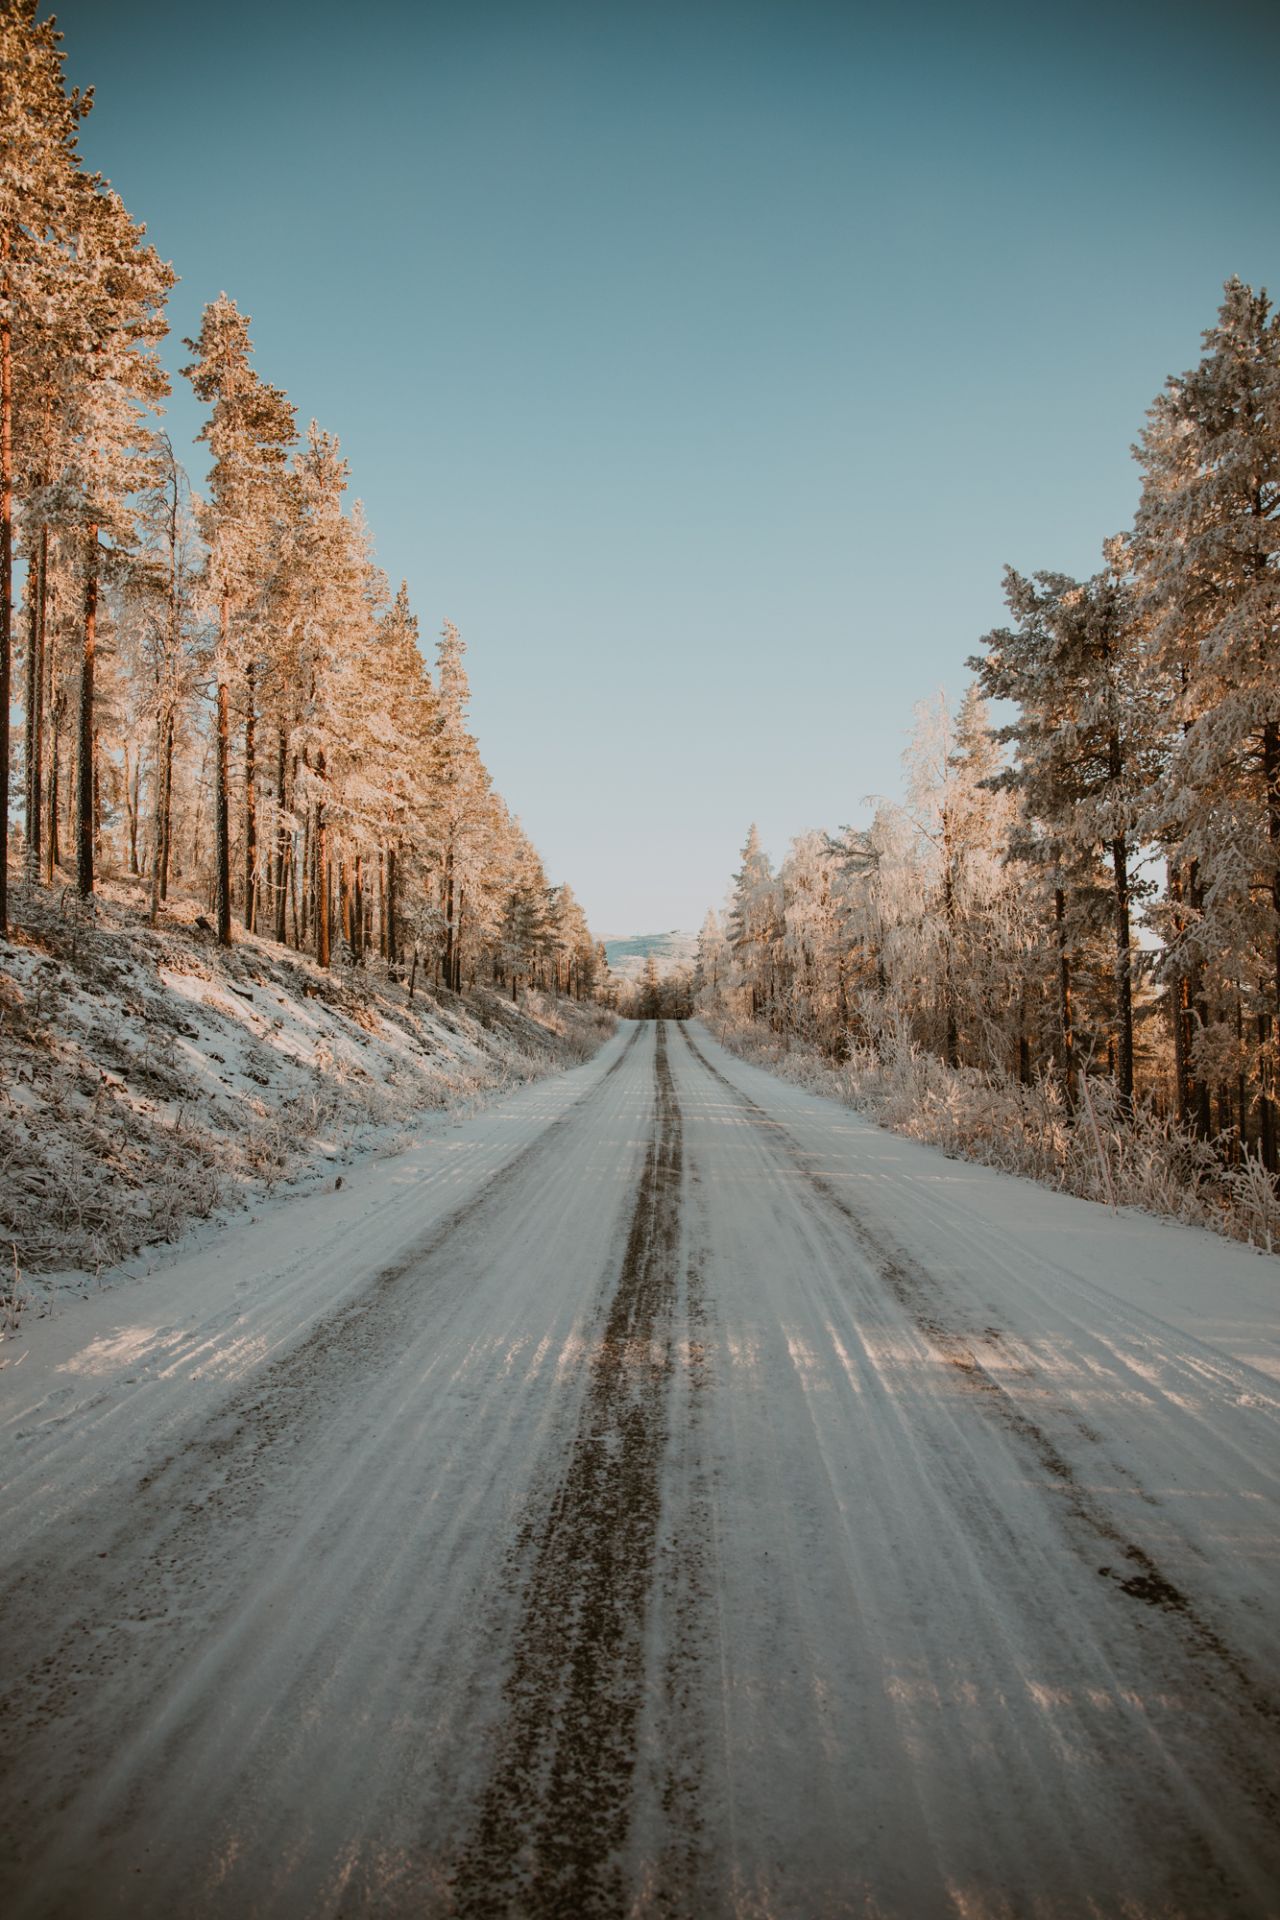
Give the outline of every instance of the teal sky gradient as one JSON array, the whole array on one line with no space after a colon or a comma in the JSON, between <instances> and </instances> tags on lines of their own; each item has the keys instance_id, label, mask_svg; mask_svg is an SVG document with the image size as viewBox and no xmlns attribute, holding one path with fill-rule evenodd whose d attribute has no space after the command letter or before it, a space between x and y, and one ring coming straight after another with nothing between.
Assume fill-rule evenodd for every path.
<instances>
[{"instance_id":1,"label":"teal sky gradient","mask_svg":"<svg viewBox=\"0 0 1280 1920\"><path fill-rule=\"evenodd\" d=\"M181 274L167 359L175 374L204 302L224 288L252 316L258 371L340 438L392 584L406 576L428 643L449 616L469 642L475 728L497 784L601 933L694 925L720 897L752 817L776 856L795 832L865 817L864 795L896 792L913 702L964 685L963 659L1002 614L1001 566L1093 571L1103 538L1130 522L1139 480L1128 450L1165 375L1193 364L1229 273L1280 292L1275 146L1280 14L1271 4L1012 6L757 4L350 4L62 0L70 78L98 90L81 145ZM184 385L169 418L180 451L200 422Z\"/></svg>"}]
</instances>

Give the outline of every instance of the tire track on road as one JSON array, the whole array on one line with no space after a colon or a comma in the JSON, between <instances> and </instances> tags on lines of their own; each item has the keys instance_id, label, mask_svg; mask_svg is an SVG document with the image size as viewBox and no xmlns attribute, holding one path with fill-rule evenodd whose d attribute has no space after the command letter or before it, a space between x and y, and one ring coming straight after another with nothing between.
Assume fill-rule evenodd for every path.
<instances>
[{"instance_id":1,"label":"tire track on road","mask_svg":"<svg viewBox=\"0 0 1280 1920\"><path fill-rule=\"evenodd\" d=\"M181 1451L159 1458L137 1482L125 1521L61 1558L45 1555L11 1569L0 1598L9 1646L38 1650L38 1660L7 1675L0 1693L0 1806L18 1806L31 1785L30 1751L68 1720L85 1728L75 1741L63 1736L58 1792L66 1797L96 1771L104 1729L89 1730L85 1717L100 1686L118 1683L127 1669L132 1700L143 1701L180 1655L187 1637L207 1631L210 1607L233 1601L224 1572L268 1492L280 1507L280 1490L308 1463L309 1443L322 1432L334 1407L349 1402L362 1381L379 1375L422 1319L428 1300L458 1278L458 1263L439 1259L509 1203L512 1187L561 1151L566 1131L577 1126L632 1055L642 1031L638 1026L616 1058L579 1098L463 1202L289 1349L239 1386L217 1412L203 1419ZM120 1621L132 1628L125 1646Z\"/></svg>"},{"instance_id":2,"label":"tire track on road","mask_svg":"<svg viewBox=\"0 0 1280 1920\"><path fill-rule=\"evenodd\" d=\"M683 1127L667 1054L666 1024L657 1024L653 1122L619 1276L591 1364L591 1378L572 1455L547 1517L525 1534L516 1555L531 1564L492 1765L475 1824L452 1873L456 1914L478 1920L504 1914L535 1920L621 1914L629 1904L623 1853L631 1821L638 1727L646 1686L646 1619L655 1577L672 1374L677 1363L673 1335L680 1281Z\"/></svg>"},{"instance_id":3,"label":"tire track on road","mask_svg":"<svg viewBox=\"0 0 1280 1920\"><path fill-rule=\"evenodd\" d=\"M1016 1442L1029 1452L1057 1494L1078 1551L1106 1561L1095 1569L1113 1591L1148 1608L1190 1661L1206 1690L1255 1729L1255 1748L1260 1753L1273 1741L1280 1707L1248 1665L1203 1616L1190 1597L1167 1578L1151 1554L1128 1537L1080 1480L1062 1450L977 1357L971 1336L949 1323L948 1303L936 1280L898 1248L887 1247L828 1180L809 1165L809 1157L787 1127L755 1102L709 1060L682 1025L681 1034L689 1053L759 1131L764 1133L851 1235L877 1277L948 1367L962 1391L980 1401ZM1255 1764L1240 1741L1223 1757L1253 1806L1271 1822L1280 1812L1280 1795L1273 1770Z\"/></svg>"}]
</instances>

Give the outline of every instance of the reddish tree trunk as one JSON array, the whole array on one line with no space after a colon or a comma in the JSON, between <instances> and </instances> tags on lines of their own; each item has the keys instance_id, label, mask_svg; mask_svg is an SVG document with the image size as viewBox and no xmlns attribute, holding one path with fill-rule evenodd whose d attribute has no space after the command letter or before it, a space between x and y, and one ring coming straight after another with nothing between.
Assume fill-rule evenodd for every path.
<instances>
[{"instance_id":1,"label":"reddish tree trunk","mask_svg":"<svg viewBox=\"0 0 1280 1920\"><path fill-rule=\"evenodd\" d=\"M0 938L8 934L8 800L9 784L12 615L13 464L12 451L12 334L9 303L11 290L8 266L12 239L7 229L0 241L0 258L4 261L3 300L0 304Z\"/></svg>"},{"instance_id":2,"label":"reddish tree trunk","mask_svg":"<svg viewBox=\"0 0 1280 1920\"><path fill-rule=\"evenodd\" d=\"M95 789L94 684L98 595L97 527L89 528L81 665L77 760L78 816L77 847L77 887L82 897L88 898L94 889Z\"/></svg>"},{"instance_id":3,"label":"reddish tree trunk","mask_svg":"<svg viewBox=\"0 0 1280 1920\"><path fill-rule=\"evenodd\" d=\"M245 784L245 854L244 915L246 931L255 932L257 925L257 824L256 803L256 728L254 668L251 664L246 667Z\"/></svg>"},{"instance_id":4,"label":"reddish tree trunk","mask_svg":"<svg viewBox=\"0 0 1280 1920\"><path fill-rule=\"evenodd\" d=\"M33 577L30 588L31 611L26 678L26 871L28 879L33 882L39 878L42 841L44 688L48 537L48 528L43 526L32 562Z\"/></svg>"}]
</instances>

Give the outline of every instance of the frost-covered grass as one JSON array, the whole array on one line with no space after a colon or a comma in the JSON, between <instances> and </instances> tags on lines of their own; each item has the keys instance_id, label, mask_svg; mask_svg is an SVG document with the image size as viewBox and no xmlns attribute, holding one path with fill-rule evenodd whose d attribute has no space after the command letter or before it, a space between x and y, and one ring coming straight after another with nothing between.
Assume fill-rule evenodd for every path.
<instances>
[{"instance_id":1,"label":"frost-covered grass","mask_svg":"<svg viewBox=\"0 0 1280 1920\"><path fill-rule=\"evenodd\" d=\"M1090 1075L1074 1119L1068 1108L1061 1079L1050 1073L1028 1086L966 1068L954 1069L891 1032L877 1048L855 1049L847 1060L836 1064L813 1047L752 1026L715 1019L707 1022L725 1048L796 1085L841 1101L893 1131L934 1146L953 1157L969 1159L1079 1196L1207 1227L1268 1252L1280 1251L1280 1200L1274 1183L1256 1158L1231 1166L1215 1147L1141 1105L1130 1115L1123 1112L1108 1080Z\"/></svg>"},{"instance_id":2,"label":"frost-covered grass","mask_svg":"<svg viewBox=\"0 0 1280 1920\"><path fill-rule=\"evenodd\" d=\"M16 1317L34 1275L67 1269L98 1275L145 1245L174 1238L192 1219L247 1201L357 1148L391 1148L426 1111L465 1108L489 1094L590 1057L616 1023L604 1010L526 994L518 1007L497 993L437 994L419 988L414 998L380 966L323 968L273 942L240 934L230 953L219 950L196 902L175 900L152 930L140 888L114 883L88 904L73 893L15 887L12 938L0 946L0 1316Z\"/></svg>"}]
</instances>

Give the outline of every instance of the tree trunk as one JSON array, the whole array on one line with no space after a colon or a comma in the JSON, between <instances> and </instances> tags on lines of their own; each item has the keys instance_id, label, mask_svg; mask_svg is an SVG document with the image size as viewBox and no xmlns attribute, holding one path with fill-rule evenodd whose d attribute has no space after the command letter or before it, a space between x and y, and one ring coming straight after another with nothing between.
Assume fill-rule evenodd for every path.
<instances>
[{"instance_id":1,"label":"tree trunk","mask_svg":"<svg viewBox=\"0 0 1280 1920\"><path fill-rule=\"evenodd\" d=\"M386 851L385 886L385 955L388 966L393 967L397 964L399 957L397 929L397 903L396 898L397 876L397 856L395 846L389 846Z\"/></svg>"},{"instance_id":2,"label":"tree trunk","mask_svg":"<svg viewBox=\"0 0 1280 1920\"><path fill-rule=\"evenodd\" d=\"M153 813L152 862L150 900L150 922L154 926L158 923L160 905L166 899L170 851L172 775L174 725L173 712L166 708L157 719L157 763L155 781L156 789Z\"/></svg>"},{"instance_id":3,"label":"tree trunk","mask_svg":"<svg viewBox=\"0 0 1280 1920\"><path fill-rule=\"evenodd\" d=\"M1064 889L1055 888L1055 920L1059 958L1059 1004L1062 1059L1068 1106L1074 1109L1076 1093L1076 1074L1073 1023L1071 966L1067 942Z\"/></svg>"},{"instance_id":4,"label":"tree trunk","mask_svg":"<svg viewBox=\"0 0 1280 1920\"><path fill-rule=\"evenodd\" d=\"M87 899L94 891L95 764L94 743L94 680L98 591L97 526L91 526L88 533L87 561L78 724L77 769L78 824L77 839L77 884L80 895Z\"/></svg>"},{"instance_id":5,"label":"tree trunk","mask_svg":"<svg viewBox=\"0 0 1280 1920\"><path fill-rule=\"evenodd\" d=\"M101 774L100 731L96 724L93 728L92 745L93 836L96 863L102 859L103 836L103 816Z\"/></svg>"},{"instance_id":6,"label":"tree trunk","mask_svg":"<svg viewBox=\"0 0 1280 1920\"><path fill-rule=\"evenodd\" d=\"M159 899L166 902L172 861L172 803L175 738L175 717L171 707L166 713L163 757L161 773L162 807L161 817L162 833L160 844L161 863L159 878Z\"/></svg>"},{"instance_id":7,"label":"tree trunk","mask_svg":"<svg viewBox=\"0 0 1280 1920\"><path fill-rule=\"evenodd\" d=\"M1247 1085L1245 1067L1245 1026L1242 994L1237 993L1236 1004L1236 1016L1238 1063L1236 1094L1238 1119L1237 1132L1237 1164L1243 1157L1247 1139Z\"/></svg>"},{"instance_id":8,"label":"tree trunk","mask_svg":"<svg viewBox=\"0 0 1280 1920\"><path fill-rule=\"evenodd\" d=\"M315 956L320 965L326 968L330 966L330 929L328 851L328 832L323 800L318 798L315 808L314 848L315 860L314 903L315 935ZM325 779L325 759L323 754L318 754L316 770L320 781Z\"/></svg>"},{"instance_id":9,"label":"tree trunk","mask_svg":"<svg viewBox=\"0 0 1280 1920\"><path fill-rule=\"evenodd\" d=\"M943 900L946 941L943 975L945 1026L945 1060L948 1067L954 1069L959 1066L959 1046L954 984L954 953L956 933L956 913L949 810L943 811Z\"/></svg>"},{"instance_id":10,"label":"tree trunk","mask_svg":"<svg viewBox=\"0 0 1280 1920\"><path fill-rule=\"evenodd\" d=\"M295 899L298 903L295 914L294 943L299 950L309 942L311 926L310 916L313 864L312 832L313 810L309 804L304 813L301 858L295 882Z\"/></svg>"},{"instance_id":11,"label":"tree trunk","mask_svg":"<svg viewBox=\"0 0 1280 1920\"><path fill-rule=\"evenodd\" d=\"M1269 838L1272 855L1273 955L1275 1003L1271 1032L1280 1031L1280 947L1280 724L1272 722L1264 727L1263 754ZM1273 1106L1275 1070L1269 1045L1264 1054L1263 1098L1269 1110ZM1275 1114L1270 1113L1269 1133L1272 1151L1267 1170L1276 1173L1275 1136Z\"/></svg>"},{"instance_id":12,"label":"tree trunk","mask_svg":"<svg viewBox=\"0 0 1280 1920\"><path fill-rule=\"evenodd\" d=\"M361 964L363 955L363 922L364 908L362 882L362 859L358 853L353 860L352 894L352 956L356 965Z\"/></svg>"},{"instance_id":13,"label":"tree trunk","mask_svg":"<svg viewBox=\"0 0 1280 1920\"><path fill-rule=\"evenodd\" d=\"M215 909L217 940L221 946L228 948L232 945L231 914L229 792L229 690L225 681L220 678L217 686L215 756Z\"/></svg>"},{"instance_id":14,"label":"tree trunk","mask_svg":"<svg viewBox=\"0 0 1280 1920\"><path fill-rule=\"evenodd\" d=\"M295 836L294 841L291 845L287 873L287 883L291 905L291 918L294 950L301 950L303 939L300 923L299 888L299 866Z\"/></svg>"},{"instance_id":15,"label":"tree trunk","mask_svg":"<svg viewBox=\"0 0 1280 1920\"><path fill-rule=\"evenodd\" d=\"M1189 1124L1191 1108L1189 1032L1190 1002L1186 973L1179 973L1169 988L1170 1014L1174 1045L1176 1113L1180 1124ZM1172 924L1175 943L1186 923L1181 910L1183 887L1181 868L1170 862L1167 880L1168 897L1173 909Z\"/></svg>"},{"instance_id":16,"label":"tree trunk","mask_svg":"<svg viewBox=\"0 0 1280 1920\"><path fill-rule=\"evenodd\" d=\"M51 702L51 727L47 814L46 857L46 880L49 885L53 884L55 869L60 861L59 791L61 780L61 747L62 725L65 706L65 695L60 684L54 692Z\"/></svg>"},{"instance_id":17,"label":"tree trunk","mask_svg":"<svg viewBox=\"0 0 1280 1920\"><path fill-rule=\"evenodd\" d=\"M30 610L25 696L25 797L26 831L25 873L28 881L34 883L39 879L42 838L42 778L45 605L48 532L43 526L33 559L28 587Z\"/></svg>"},{"instance_id":18,"label":"tree trunk","mask_svg":"<svg viewBox=\"0 0 1280 1920\"><path fill-rule=\"evenodd\" d=\"M458 892L457 907L457 926L454 944L454 971L453 990L460 993L462 989L462 935L464 920L465 888L460 888Z\"/></svg>"},{"instance_id":19,"label":"tree trunk","mask_svg":"<svg viewBox=\"0 0 1280 1920\"><path fill-rule=\"evenodd\" d=\"M230 833L229 812L229 691L226 678L229 631L229 597L224 588L220 608L220 639L216 701L215 773L215 902L217 940L222 947L231 947L231 927Z\"/></svg>"},{"instance_id":20,"label":"tree trunk","mask_svg":"<svg viewBox=\"0 0 1280 1920\"><path fill-rule=\"evenodd\" d=\"M1191 1003L1190 1031L1193 1041L1196 1030L1207 1030L1209 1023L1209 1009L1204 990L1204 968L1197 960L1189 973L1189 995ZM1192 1091L1196 1132L1204 1139L1212 1138L1212 1121L1208 1083L1203 1078L1192 1074ZM1188 894L1190 907L1198 914L1203 906L1204 890L1200 882L1198 862L1190 864Z\"/></svg>"},{"instance_id":21,"label":"tree trunk","mask_svg":"<svg viewBox=\"0 0 1280 1920\"><path fill-rule=\"evenodd\" d=\"M124 776L123 785L129 852L129 871L132 878L138 875L137 845L137 768L131 759L127 738L123 746Z\"/></svg>"},{"instance_id":22,"label":"tree trunk","mask_svg":"<svg viewBox=\"0 0 1280 1920\"><path fill-rule=\"evenodd\" d=\"M1277 1152L1275 1120L1275 1111L1272 1101L1265 1096L1265 1082L1263 1096L1259 1099L1260 1119L1260 1149L1264 1164L1269 1170L1273 1170ZM1259 1014L1256 1021L1260 1079L1266 1074L1269 1051L1269 1020L1265 1014ZM1243 1112L1242 1108L1242 1134L1243 1130Z\"/></svg>"},{"instance_id":23,"label":"tree trunk","mask_svg":"<svg viewBox=\"0 0 1280 1920\"><path fill-rule=\"evenodd\" d=\"M450 846L445 855L444 882L445 935L444 966L444 981L446 987L452 989L453 982L454 932L454 880L453 873L454 857L453 850Z\"/></svg>"},{"instance_id":24,"label":"tree trunk","mask_svg":"<svg viewBox=\"0 0 1280 1920\"><path fill-rule=\"evenodd\" d=\"M11 251L11 236L7 228L0 240L0 259L4 264L0 318L0 938L8 936L8 843L12 614L13 486L12 429L12 328L10 314L11 285L8 265Z\"/></svg>"},{"instance_id":25,"label":"tree trunk","mask_svg":"<svg viewBox=\"0 0 1280 1920\"><path fill-rule=\"evenodd\" d=\"M257 928L257 852L255 679L253 663L249 663L245 670L246 697L245 750L245 854L244 919L247 932L255 932Z\"/></svg>"},{"instance_id":26,"label":"tree trunk","mask_svg":"<svg viewBox=\"0 0 1280 1920\"><path fill-rule=\"evenodd\" d=\"M284 727L278 727L277 734L276 776L276 842L273 877L273 917L274 937L279 944L285 944L287 925L286 876L285 868L289 850L289 837L286 822L287 743Z\"/></svg>"},{"instance_id":27,"label":"tree trunk","mask_svg":"<svg viewBox=\"0 0 1280 1920\"><path fill-rule=\"evenodd\" d=\"M1122 834L1111 843L1114 881L1115 978L1117 1034L1117 1088L1125 1110L1131 1108L1134 1088L1134 1064L1130 914L1126 838Z\"/></svg>"}]
</instances>

